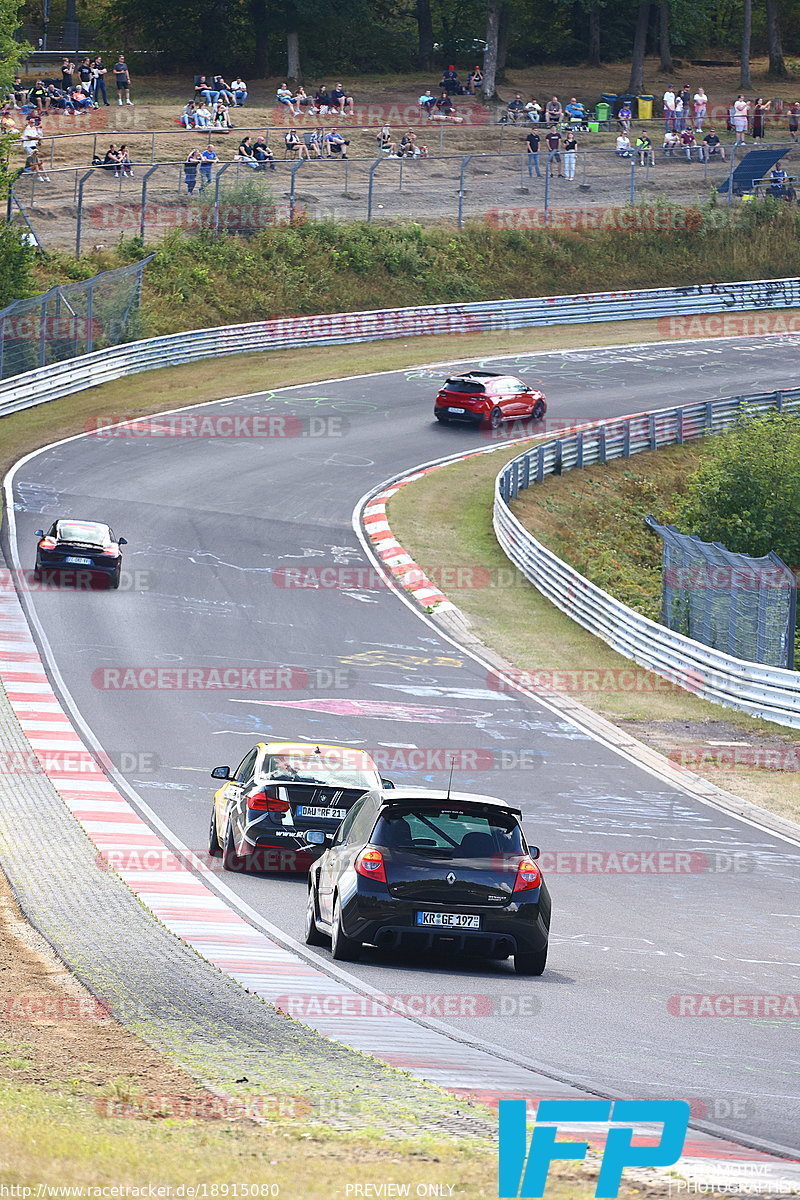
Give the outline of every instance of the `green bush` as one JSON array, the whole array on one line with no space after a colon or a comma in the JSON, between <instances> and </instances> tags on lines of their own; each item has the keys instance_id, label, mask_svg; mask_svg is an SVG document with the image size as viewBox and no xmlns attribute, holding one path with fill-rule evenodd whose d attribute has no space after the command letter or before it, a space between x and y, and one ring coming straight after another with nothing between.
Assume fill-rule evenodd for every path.
<instances>
[{"instance_id":1,"label":"green bush","mask_svg":"<svg viewBox=\"0 0 800 1200\"><path fill-rule=\"evenodd\" d=\"M38 289L35 284L32 266L35 252L24 239L22 230L14 226L2 225L0 229L0 309L6 306L15 300L33 295Z\"/></svg>"}]
</instances>

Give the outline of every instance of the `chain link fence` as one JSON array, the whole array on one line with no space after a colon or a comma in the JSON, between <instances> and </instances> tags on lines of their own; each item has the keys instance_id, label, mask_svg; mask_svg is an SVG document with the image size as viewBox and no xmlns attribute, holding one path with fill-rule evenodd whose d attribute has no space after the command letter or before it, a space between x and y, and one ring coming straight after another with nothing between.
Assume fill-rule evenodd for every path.
<instances>
[{"instance_id":1,"label":"chain link fence","mask_svg":"<svg viewBox=\"0 0 800 1200\"><path fill-rule=\"evenodd\" d=\"M774 552L759 558L731 552L719 543L707 543L694 536L680 533L674 526L661 525L649 516L645 522L663 541L662 623L672 630L739 659L773 666L794 668L794 646L796 615L796 577Z\"/></svg>"},{"instance_id":2,"label":"chain link fence","mask_svg":"<svg viewBox=\"0 0 800 1200\"><path fill-rule=\"evenodd\" d=\"M0 379L5 379L36 368L56 363L133 339L136 335L135 316L140 297L143 271L152 256L128 266L102 273L86 281L55 287L41 296L15 302L0 312Z\"/></svg>"}]
</instances>

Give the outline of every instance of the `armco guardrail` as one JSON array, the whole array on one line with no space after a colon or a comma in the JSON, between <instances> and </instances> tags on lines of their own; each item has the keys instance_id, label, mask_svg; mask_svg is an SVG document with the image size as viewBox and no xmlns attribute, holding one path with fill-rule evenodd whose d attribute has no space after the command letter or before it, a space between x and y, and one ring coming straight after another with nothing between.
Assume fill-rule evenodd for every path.
<instances>
[{"instance_id":1,"label":"armco guardrail","mask_svg":"<svg viewBox=\"0 0 800 1200\"><path fill-rule=\"evenodd\" d=\"M633 611L581 575L535 538L510 511L509 504L521 491L551 474L692 440L731 427L744 407L762 416L775 411L800 411L800 389L687 405L600 423L543 440L507 464L496 479L493 520L496 537L509 559L544 596L581 626L590 631L620 653L703 698L794 728L800 728L800 673L739 660L675 632Z\"/></svg>"},{"instance_id":2,"label":"armco guardrail","mask_svg":"<svg viewBox=\"0 0 800 1200\"><path fill-rule=\"evenodd\" d=\"M334 345L429 334L477 332L598 321L787 308L800 305L800 278L659 289L449 305L277 319L236 326L189 331L127 344L23 374L0 386L0 417L142 371L227 355L320 345Z\"/></svg>"}]
</instances>

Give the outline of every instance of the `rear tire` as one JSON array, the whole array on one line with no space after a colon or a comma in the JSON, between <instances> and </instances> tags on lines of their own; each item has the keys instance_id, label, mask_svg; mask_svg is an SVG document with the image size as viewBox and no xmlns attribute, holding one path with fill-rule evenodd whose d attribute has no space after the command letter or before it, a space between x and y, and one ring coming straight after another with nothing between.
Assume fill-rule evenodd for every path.
<instances>
[{"instance_id":1,"label":"rear tire","mask_svg":"<svg viewBox=\"0 0 800 1200\"><path fill-rule=\"evenodd\" d=\"M313 946L322 946L326 944L326 939L320 932L316 924L316 910L314 895L313 884L308 891L308 902L306 911L304 936L305 944Z\"/></svg>"},{"instance_id":2,"label":"rear tire","mask_svg":"<svg viewBox=\"0 0 800 1200\"><path fill-rule=\"evenodd\" d=\"M222 851L222 864L224 869L237 873L245 873L248 869L248 857L240 855L236 852L232 824L229 822Z\"/></svg>"},{"instance_id":3,"label":"rear tire","mask_svg":"<svg viewBox=\"0 0 800 1200\"><path fill-rule=\"evenodd\" d=\"M335 960L352 962L357 961L360 957L362 947L360 943L348 937L343 931L341 920L341 907L338 895L337 895L334 906L331 941L332 956Z\"/></svg>"},{"instance_id":4,"label":"rear tire","mask_svg":"<svg viewBox=\"0 0 800 1200\"><path fill-rule=\"evenodd\" d=\"M118 589L120 585L121 575L121 564L118 564L114 574L109 578L109 587L112 589Z\"/></svg>"},{"instance_id":5,"label":"rear tire","mask_svg":"<svg viewBox=\"0 0 800 1200\"><path fill-rule=\"evenodd\" d=\"M450 422L447 416L436 413L435 416L437 421L442 424L449 424Z\"/></svg>"},{"instance_id":6,"label":"rear tire","mask_svg":"<svg viewBox=\"0 0 800 1200\"><path fill-rule=\"evenodd\" d=\"M502 412L499 407L495 407L491 411L488 419L488 423L491 429L495 430L499 428L503 420Z\"/></svg>"},{"instance_id":7,"label":"rear tire","mask_svg":"<svg viewBox=\"0 0 800 1200\"><path fill-rule=\"evenodd\" d=\"M518 953L514 955L514 968L516 973L520 975L539 976L543 974L546 965L548 948L546 944L543 949L532 953Z\"/></svg>"},{"instance_id":8,"label":"rear tire","mask_svg":"<svg viewBox=\"0 0 800 1200\"><path fill-rule=\"evenodd\" d=\"M213 857L220 857L222 854L222 848L219 842L216 824L216 806L212 803L212 809L209 830L209 854Z\"/></svg>"}]
</instances>

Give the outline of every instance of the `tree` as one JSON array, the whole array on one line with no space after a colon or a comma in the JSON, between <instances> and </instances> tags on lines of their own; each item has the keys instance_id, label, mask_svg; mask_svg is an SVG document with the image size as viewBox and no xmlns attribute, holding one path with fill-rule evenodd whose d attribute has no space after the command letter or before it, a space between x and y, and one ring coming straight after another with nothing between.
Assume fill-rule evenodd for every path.
<instances>
[{"instance_id":1,"label":"tree","mask_svg":"<svg viewBox=\"0 0 800 1200\"><path fill-rule=\"evenodd\" d=\"M298 12L293 0L286 0L285 8L287 45L287 78L292 81L301 81L299 41Z\"/></svg>"},{"instance_id":2,"label":"tree","mask_svg":"<svg viewBox=\"0 0 800 1200\"><path fill-rule=\"evenodd\" d=\"M640 0L633 46L631 68L628 89L631 94L636 94L642 91L644 87L644 62L651 6L650 0Z\"/></svg>"},{"instance_id":3,"label":"tree","mask_svg":"<svg viewBox=\"0 0 800 1200\"><path fill-rule=\"evenodd\" d=\"M587 59L587 64L591 66L601 66L601 32L600 9L600 0L590 0L588 12L589 40Z\"/></svg>"},{"instance_id":4,"label":"tree","mask_svg":"<svg viewBox=\"0 0 800 1200\"><path fill-rule=\"evenodd\" d=\"M671 52L670 29L670 5L669 0L660 0L659 9L659 42L660 70L664 73L672 73L674 69Z\"/></svg>"},{"instance_id":5,"label":"tree","mask_svg":"<svg viewBox=\"0 0 800 1200\"><path fill-rule=\"evenodd\" d=\"M487 14L486 37L486 49L484 55L484 66L483 70L484 80L482 90L483 97L487 102L497 99L496 85L498 54L500 11L503 0L489 0Z\"/></svg>"},{"instance_id":6,"label":"tree","mask_svg":"<svg viewBox=\"0 0 800 1200\"><path fill-rule=\"evenodd\" d=\"M434 45L432 17L430 0L416 0L416 18L418 30L418 64L421 69L429 71L433 68L433 49Z\"/></svg>"},{"instance_id":7,"label":"tree","mask_svg":"<svg viewBox=\"0 0 800 1200\"><path fill-rule=\"evenodd\" d=\"M778 6L777 0L766 0L766 16L769 62L769 74L779 77L788 77L788 71L784 60L780 32Z\"/></svg>"},{"instance_id":8,"label":"tree","mask_svg":"<svg viewBox=\"0 0 800 1200\"><path fill-rule=\"evenodd\" d=\"M750 60L752 29L752 0L743 0L743 23L741 49L740 74L740 87L742 91L749 90L752 86L750 75Z\"/></svg>"},{"instance_id":9,"label":"tree","mask_svg":"<svg viewBox=\"0 0 800 1200\"><path fill-rule=\"evenodd\" d=\"M267 0L249 0L249 9L254 35L254 49L252 61L253 71L256 77L265 78L269 73Z\"/></svg>"}]
</instances>

